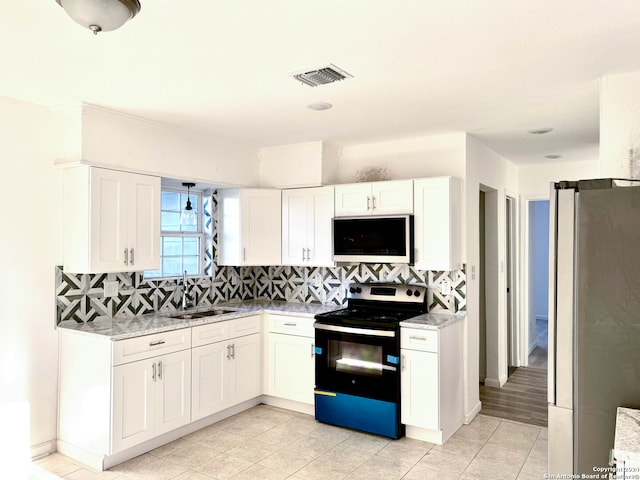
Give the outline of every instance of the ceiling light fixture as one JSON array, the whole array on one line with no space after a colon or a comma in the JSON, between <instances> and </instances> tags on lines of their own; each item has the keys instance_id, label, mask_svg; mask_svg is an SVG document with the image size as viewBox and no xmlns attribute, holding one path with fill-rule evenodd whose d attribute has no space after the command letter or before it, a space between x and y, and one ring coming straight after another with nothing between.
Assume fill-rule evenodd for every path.
<instances>
[{"instance_id":1,"label":"ceiling light fixture","mask_svg":"<svg viewBox=\"0 0 640 480\"><path fill-rule=\"evenodd\" d=\"M325 102L317 102L319 103L314 103L307 105L307 108L317 111L321 111L330 109L333 105L329 103Z\"/></svg>"},{"instance_id":2,"label":"ceiling light fixture","mask_svg":"<svg viewBox=\"0 0 640 480\"><path fill-rule=\"evenodd\" d=\"M527 133L534 135L541 135L549 133L553 131L555 129L547 127L546 127L544 128L534 129L532 130L528 130Z\"/></svg>"},{"instance_id":3,"label":"ceiling light fixture","mask_svg":"<svg viewBox=\"0 0 640 480\"><path fill-rule=\"evenodd\" d=\"M190 188L195 187L195 183L182 182L183 187L187 187L188 195L187 201L184 209L181 214L180 223L182 225L196 225L197 221L196 216L190 201L189 192Z\"/></svg>"},{"instance_id":4,"label":"ceiling light fixture","mask_svg":"<svg viewBox=\"0 0 640 480\"><path fill-rule=\"evenodd\" d=\"M56 0L57 2L75 22L86 28L90 29L94 34L104 31L111 31L120 27L139 12L141 7L138 0Z\"/></svg>"},{"instance_id":5,"label":"ceiling light fixture","mask_svg":"<svg viewBox=\"0 0 640 480\"><path fill-rule=\"evenodd\" d=\"M558 154L549 154L544 156L546 157L544 158L551 159L558 159L563 157L562 155Z\"/></svg>"}]
</instances>

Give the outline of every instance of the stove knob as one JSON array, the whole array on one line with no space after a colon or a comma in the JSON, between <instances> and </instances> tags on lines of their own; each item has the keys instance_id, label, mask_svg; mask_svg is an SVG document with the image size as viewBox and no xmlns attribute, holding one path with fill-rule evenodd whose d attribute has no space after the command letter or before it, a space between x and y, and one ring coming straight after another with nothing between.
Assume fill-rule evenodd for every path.
<instances>
[{"instance_id":1,"label":"stove knob","mask_svg":"<svg viewBox=\"0 0 640 480\"><path fill-rule=\"evenodd\" d=\"M413 292L411 289L408 289L406 292L407 295L410 296L414 293Z\"/></svg>"},{"instance_id":2,"label":"stove knob","mask_svg":"<svg viewBox=\"0 0 640 480\"><path fill-rule=\"evenodd\" d=\"M362 291L361 287L356 287L356 291L357 293L361 293Z\"/></svg>"},{"instance_id":3,"label":"stove knob","mask_svg":"<svg viewBox=\"0 0 640 480\"><path fill-rule=\"evenodd\" d=\"M421 291L418 290L414 291L414 295L415 297L419 297L420 296L420 292Z\"/></svg>"},{"instance_id":4,"label":"stove knob","mask_svg":"<svg viewBox=\"0 0 640 480\"><path fill-rule=\"evenodd\" d=\"M352 286L352 287L349 288L349 292L351 293L355 293L356 292L356 288Z\"/></svg>"}]
</instances>

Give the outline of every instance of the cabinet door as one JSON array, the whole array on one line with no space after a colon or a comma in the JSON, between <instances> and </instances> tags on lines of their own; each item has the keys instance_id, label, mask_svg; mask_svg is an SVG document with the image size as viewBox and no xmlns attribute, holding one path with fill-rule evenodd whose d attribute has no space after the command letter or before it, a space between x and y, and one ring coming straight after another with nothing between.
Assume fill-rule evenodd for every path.
<instances>
[{"instance_id":1,"label":"cabinet door","mask_svg":"<svg viewBox=\"0 0 640 480\"><path fill-rule=\"evenodd\" d=\"M261 334L254 334L246 336L232 339L229 342L232 348L232 359L229 363L230 392L230 396L234 404L236 404L255 397L261 395L262 391L261 372Z\"/></svg>"},{"instance_id":2,"label":"cabinet door","mask_svg":"<svg viewBox=\"0 0 640 480\"><path fill-rule=\"evenodd\" d=\"M308 205L309 219L307 223L307 260L306 264L310 266L335 266L332 257L333 252L332 237L332 221L334 214L334 187L321 187L317 188L309 189Z\"/></svg>"},{"instance_id":3,"label":"cabinet door","mask_svg":"<svg viewBox=\"0 0 640 480\"><path fill-rule=\"evenodd\" d=\"M302 337L275 333L269 333L267 346L268 350L267 359L268 364L267 387L267 394L278 397L310 404L314 404L314 389L315 383L314 356L313 352L314 342L313 338Z\"/></svg>"},{"instance_id":4,"label":"cabinet door","mask_svg":"<svg viewBox=\"0 0 640 480\"><path fill-rule=\"evenodd\" d=\"M348 216L371 215L371 183L361 183L359 184L335 185L335 216Z\"/></svg>"},{"instance_id":5,"label":"cabinet door","mask_svg":"<svg viewBox=\"0 0 640 480\"><path fill-rule=\"evenodd\" d=\"M415 237L415 268L427 270L452 270L461 268L460 187L458 179L447 177L438 177L415 180L414 187L415 215L414 219Z\"/></svg>"},{"instance_id":6,"label":"cabinet door","mask_svg":"<svg viewBox=\"0 0 640 480\"><path fill-rule=\"evenodd\" d=\"M229 405L229 384L228 375L230 358L229 341L225 341L194 348L192 352L192 417L194 421L222 410Z\"/></svg>"},{"instance_id":7,"label":"cabinet door","mask_svg":"<svg viewBox=\"0 0 640 480\"><path fill-rule=\"evenodd\" d=\"M392 181L376 182L372 183L372 213L375 215L400 214L410 214L414 212L413 197L413 180L400 180L398 181Z\"/></svg>"},{"instance_id":8,"label":"cabinet door","mask_svg":"<svg viewBox=\"0 0 640 480\"><path fill-rule=\"evenodd\" d=\"M128 269L128 230L127 218L129 206L128 192L128 173L98 168L90 168L90 233L89 237L90 247L90 264L88 269L92 272L103 272L124 271Z\"/></svg>"},{"instance_id":9,"label":"cabinet door","mask_svg":"<svg viewBox=\"0 0 640 480\"><path fill-rule=\"evenodd\" d=\"M191 350L186 350L167 355L156 360L156 374L157 378L156 385L156 425L155 434L159 435L189 423L191 419Z\"/></svg>"},{"instance_id":10,"label":"cabinet door","mask_svg":"<svg viewBox=\"0 0 640 480\"><path fill-rule=\"evenodd\" d=\"M160 268L160 235L161 231L160 220L160 178L146 175L129 174L128 193L128 227L129 265L125 271L138 271L156 269Z\"/></svg>"},{"instance_id":11,"label":"cabinet door","mask_svg":"<svg viewBox=\"0 0 640 480\"><path fill-rule=\"evenodd\" d=\"M306 264L305 258L307 257L306 248L308 248L309 214L308 202L309 196L307 189L282 190L282 265L302 265Z\"/></svg>"},{"instance_id":12,"label":"cabinet door","mask_svg":"<svg viewBox=\"0 0 640 480\"><path fill-rule=\"evenodd\" d=\"M248 189L241 192L242 237L243 259L242 265L281 265L281 194L279 190Z\"/></svg>"},{"instance_id":13,"label":"cabinet door","mask_svg":"<svg viewBox=\"0 0 640 480\"><path fill-rule=\"evenodd\" d=\"M401 413L401 420L403 424L436 430L440 429L439 380L438 354L401 349L401 396L402 400Z\"/></svg>"},{"instance_id":14,"label":"cabinet door","mask_svg":"<svg viewBox=\"0 0 640 480\"><path fill-rule=\"evenodd\" d=\"M115 453L145 441L155 436L155 359L148 359L113 367L113 373L112 436L111 453Z\"/></svg>"}]
</instances>

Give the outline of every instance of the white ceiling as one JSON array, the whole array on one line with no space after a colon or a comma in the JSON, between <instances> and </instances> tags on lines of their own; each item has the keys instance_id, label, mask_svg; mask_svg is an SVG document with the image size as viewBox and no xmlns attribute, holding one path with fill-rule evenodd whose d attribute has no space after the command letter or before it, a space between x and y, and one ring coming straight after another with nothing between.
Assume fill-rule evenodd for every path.
<instances>
[{"instance_id":1,"label":"white ceiling","mask_svg":"<svg viewBox=\"0 0 640 480\"><path fill-rule=\"evenodd\" d=\"M119 30L95 35L72 22L55 0L1 1L0 6L0 94L50 106L82 101L205 133L236 143L260 147L323 140L343 145L465 131L473 134L502 155L518 163L544 163L546 154L563 154L562 162L597 158L599 79L602 75L640 70L640 3L636 0L539 0L532 2L508 0L318 0L235 0L228 2L205 0L141 0L142 12ZM353 79L313 88L295 82L288 73L333 63L353 75ZM304 107L312 102L331 102L334 109L318 112ZM552 126L554 132L541 136L527 135L526 130Z\"/></svg>"}]
</instances>

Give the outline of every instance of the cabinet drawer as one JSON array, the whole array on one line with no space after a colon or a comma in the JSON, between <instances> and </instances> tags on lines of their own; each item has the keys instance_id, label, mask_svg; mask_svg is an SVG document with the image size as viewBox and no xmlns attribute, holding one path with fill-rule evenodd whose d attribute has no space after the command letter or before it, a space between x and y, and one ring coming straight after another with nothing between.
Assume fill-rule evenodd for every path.
<instances>
[{"instance_id":1,"label":"cabinet drawer","mask_svg":"<svg viewBox=\"0 0 640 480\"><path fill-rule=\"evenodd\" d=\"M253 315L234 319L230 321L229 338L233 338L261 332L261 322L262 314L255 314Z\"/></svg>"},{"instance_id":2,"label":"cabinet drawer","mask_svg":"<svg viewBox=\"0 0 640 480\"><path fill-rule=\"evenodd\" d=\"M314 337L315 335L313 324L315 323L313 318L300 317L281 315L268 314L268 326L269 332L287 334L308 337Z\"/></svg>"},{"instance_id":3,"label":"cabinet drawer","mask_svg":"<svg viewBox=\"0 0 640 480\"><path fill-rule=\"evenodd\" d=\"M191 348L191 328L185 328L177 330L149 335L123 340L117 341L113 343L113 365L118 365L178 351Z\"/></svg>"},{"instance_id":4,"label":"cabinet drawer","mask_svg":"<svg viewBox=\"0 0 640 480\"><path fill-rule=\"evenodd\" d=\"M226 340L229 338L230 325L231 321L222 321L199 326L192 327L192 346L195 347Z\"/></svg>"},{"instance_id":5,"label":"cabinet drawer","mask_svg":"<svg viewBox=\"0 0 640 480\"><path fill-rule=\"evenodd\" d=\"M401 348L422 351L438 353L438 332L434 330L415 329L402 327L401 330Z\"/></svg>"}]
</instances>

